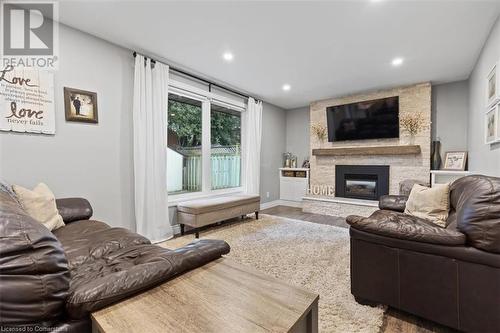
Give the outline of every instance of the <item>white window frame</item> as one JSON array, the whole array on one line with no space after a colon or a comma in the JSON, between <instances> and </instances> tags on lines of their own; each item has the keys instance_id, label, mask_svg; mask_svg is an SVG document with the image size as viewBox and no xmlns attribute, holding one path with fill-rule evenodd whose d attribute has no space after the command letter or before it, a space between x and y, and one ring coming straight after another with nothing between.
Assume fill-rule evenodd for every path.
<instances>
[{"instance_id":1,"label":"white window frame","mask_svg":"<svg viewBox=\"0 0 500 333\"><path fill-rule=\"evenodd\" d=\"M221 196L244 192L245 187L244 166L244 151L245 133L244 129L245 119L246 103L213 93L176 80L170 80L168 93L196 100L202 102L202 191L168 195L169 206L176 206L179 202L201 198ZM240 161L241 165L240 186L232 188L213 190L211 188L211 166L210 162L211 148L211 103L219 105L241 113L241 157Z\"/></svg>"}]
</instances>

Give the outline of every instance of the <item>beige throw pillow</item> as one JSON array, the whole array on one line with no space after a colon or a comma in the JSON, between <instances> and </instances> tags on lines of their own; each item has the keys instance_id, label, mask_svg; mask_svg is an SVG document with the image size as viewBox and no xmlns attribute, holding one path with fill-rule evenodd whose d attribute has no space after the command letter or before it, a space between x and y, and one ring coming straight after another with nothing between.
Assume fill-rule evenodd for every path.
<instances>
[{"instance_id":1,"label":"beige throw pillow","mask_svg":"<svg viewBox=\"0 0 500 333\"><path fill-rule=\"evenodd\" d=\"M412 189L406 204L405 213L411 215L430 221L442 227L446 227L446 221L449 211L449 200L450 188L449 184L437 184L430 188L416 184L415 184Z\"/></svg>"},{"instance_id":2,"label":"beige throw pillow","mask_svg":"<svg viewBox=\"0 0 500 333\"><path fill-rule=\"evenodd\" d=\"M18 185L13 185L13 189L20 203L27 214L44 225L47 228L51 231L59 228L65 226L62 218L58 211L54 195L46 184L40 183L32 190L27 189Z\"/></svg>"}]
</instances>

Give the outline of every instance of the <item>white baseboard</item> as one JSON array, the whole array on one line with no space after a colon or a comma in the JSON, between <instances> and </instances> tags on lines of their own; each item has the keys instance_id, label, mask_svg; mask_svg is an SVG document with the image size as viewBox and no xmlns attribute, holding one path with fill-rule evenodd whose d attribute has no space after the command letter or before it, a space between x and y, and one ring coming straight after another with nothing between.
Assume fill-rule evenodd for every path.
<instances>
[{"instance_id":1,"label":"white baseboard","mask_svg":"<svg viewBox=\"0 0 500 333\"><path fill-rule=\"evenodd\" d=\"M278 206L286 206L293 207L302 208L302 202L291 201L285 200L276 200L264 203L263 202L260 206L261 211L262 210Z\"/></svg>"},{"instance_id":2,"label":"white baseboard","mask_svg":"<svg viewBox=\"0 0 500 333\"><path fill-rule=\"evenodd\" d=\"M280 200L276 200L268 202L264 203L261 203L260 205L260 209L262 210L270 208L277 206L278 206L278 201Z\"/></svg>"}]
</instances>

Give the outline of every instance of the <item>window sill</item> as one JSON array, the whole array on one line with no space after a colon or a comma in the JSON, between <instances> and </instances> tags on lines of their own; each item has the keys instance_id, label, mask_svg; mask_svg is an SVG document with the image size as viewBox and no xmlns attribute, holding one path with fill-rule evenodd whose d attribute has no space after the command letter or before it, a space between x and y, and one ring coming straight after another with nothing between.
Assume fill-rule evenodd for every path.
<instances>
[{"instance_id":1,"label":"window sill","mask_svg":"<svg viewBox=\"0 0 500 333\"><path fill-rule=\"evenodd\" d=\"M227 196L233 194L240 194L244 193L244 187L239 187L237 188L223 189L219 190L215 190L208 192L198 192L186 193L175 195L169 195L168 207L176 207L178 203L186 201L199 199L210 198L220 197Z\"/></svg>"}]
</instances>

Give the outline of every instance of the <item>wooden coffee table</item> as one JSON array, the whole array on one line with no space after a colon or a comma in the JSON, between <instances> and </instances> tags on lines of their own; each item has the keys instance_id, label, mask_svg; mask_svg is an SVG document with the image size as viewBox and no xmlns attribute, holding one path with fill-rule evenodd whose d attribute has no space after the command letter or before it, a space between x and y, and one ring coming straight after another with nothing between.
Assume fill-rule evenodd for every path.
<instances>
[{"instance_id":1,"label":"wooden coffee table","mask_svg":"<svg viewBox=\"0 0 500 333\"><path fill-rule=\"evenodd\" d=\"M92 314L93 332L115 332L119 333L134 332L197 332L202 333L217 332L305 332L316 333L318 329L318 295L297 287L291 286L279 280L237 263L227 258L221 258L169 281L155 288Z\"/></svg>"}]
</instances>

